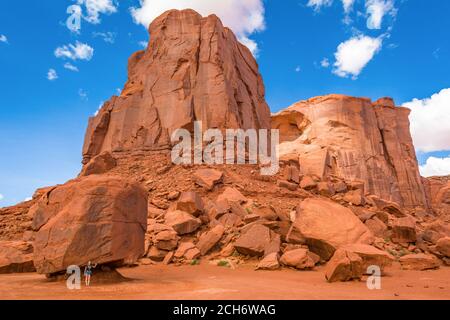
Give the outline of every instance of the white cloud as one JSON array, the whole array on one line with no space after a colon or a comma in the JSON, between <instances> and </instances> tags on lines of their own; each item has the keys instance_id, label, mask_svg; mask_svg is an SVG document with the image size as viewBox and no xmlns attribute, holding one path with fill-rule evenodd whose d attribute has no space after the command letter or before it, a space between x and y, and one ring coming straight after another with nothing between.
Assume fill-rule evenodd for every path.
<instances>
[{"instance_id":1,"label":"white cloud","mask_svg":"<svg viewBox=\"0 0 450 320\"><path fill-rule=\"evenodd\" d=\"M112 0L77 0L78 5L84 5L86 9L87 15L84 16L84 19L90 23L97 24L101 22L100 18L100 14L111 14L117 12L117 8L115 4Z\"/></svg>"},{"instance_id":2,"label":"white cloud","mask_svg":"<svg viewBox=\"0 0 450 320\"><path fill-rule=\"evenodd\" d=\"M93 32L93 37L98 37L102 38L104 42L112 44L115 42L116 34L117 33L111 32Z\"/></svg>"},{"instance_id":3,"label":"white cloud","mask_svg":"<svg viewBox=\"0 0 450 320\"><path fill-rule=\"evenodd\" d=\"M298 72L296 73L301 72L301 68L302 67L298 66L295 68L295 72Z\"/></svg>"},{"instance_id":4,"label":"white cloud","mask_svg":"<svg viewBox=\"0 0 450 320\"><path fill-rule=\"evenodd\" d=\"M73 65L69 62L68 62L64 64L64 68L74 72L78 72L80 70L75 66Z\"/></svg>"},{"instance_id":5,"label":"white cloud","mask_svg":"<svg viewBox=\"0 0 450 320\"><path fill-rule=\"evenodd\" d=\"M322 8L320 7L331 6L333 2L333 0L309 0L307 4L307 6L311 7L316 11L320 10Z\"/></svg>"},{"instance_id":6,"label":"white cloud","mask_svg":"<svg viewBox=\"0 0 450 320\"><path fill-rule=\"evenodd\" d=\"M1 193L0 196L0 201L4 199L4 197Z\"/></svg>"},{"instance_id":7,"label":"white cloud","mask_svg":"<svg viewBox=\"0 0 450 320\"><path fill-rule=\"evenodd\" d=\"M420 172L423 177L441 176L445 176L450 175L450 157L444 158L429 157L424 165L419 168Z\"/></svg>"},{"instance_id":8,"label":"white cloud","mask_svg":"<svg viewBox=\"0 0 450 320\"><path fill-rule=\"evenodd\" d=\"M328 58L323 58L325 59L322 59L321 63L320 63L323 68L328 68L330 66L330 62L329 62Z\"/></svg>"},{"instance_id":9,"label":"white cloud","mask_svg":"<svg viewBox=\"0 0 450 320\"><path fill-rule=\"evenodd\" d=\"M74 60L86 60L88 61L92 59L94 53L94 49L88 45L77 41L75 45L71 44L62 46L57 48L54 53L56 57L61 58L66 58Z\"/></svg>"},{"instance_id":10,"label":"white cloud","mask_svg":"<svg viewBox=\"0 0 450 320\"><path fill-rule=\"evenodd\" d=\"M426 152L450 150L450 88L446 88L430 97L422 100L414 99L410 102L404 103L403 106L411 109L410 119L411 125L411 132L416 150Z\"/></svg>"},{"instance_id":11,"label":"white cloud","mask_svg":"<svg viewBox=\"0 0 450 320\"><path fill-rule=\"evenodd\" d=\"M27 202L32 200L33 198L32 197L28 197L24 199L24 202Z\"/></svg>"},{"instance_id":12,"label":"white cloud","mask_svg":"<svg viewBox=\"0 0 450 320\"><path fill-rule=\"evenodd\" d=\"M354 4L355 0L342 0L344 11L347 15L350 12Z\"/></svg>"},{"instance_id":13,"label":"white cloud","mask_svg":"<svg viewBox=\"0 0 450 320\"><path fill-rule=\"evenodd\" d=\"M353 79L356 79L365 67L382 47L382 37L372 38L368 36L360 35L354 37L339 45L335 54L336 62L334 63L334 67L333 73L341 77L345 77L352 76Z\"/></svg>"},{"instance_id":14,"label":"white cloud","mask_svg":"<svg viewBox=\"0 0 450 320\"><path fill-rule=\"evenodd\" d=\"M57 79L58 79L58 77L57 73L55 69L49 69L48 73L47 74L47 79L51 81L53 81Z\"/></svg>"},{"instance_id":15,"label":"white cloud","mask_svg":"<svg viewBox=\"0 0 450 320\"><path fill-rule=\"evenodd\" d=\"M8 40L6 36L2 34L0 34L0 42L7 43L8 43Z\"/></svg>"},{"instance_id":16,"label":"white cloud","mask_svg":"<svg viewBox=\"0 0 450 320\"><path fill-rule=\"evenodd\" d=\"M257 53L257 47L256 43L248 38L252 33L265 30L265 21L264 14L265 12L263 0L222 0L218 1L204 0L140 0L140 7L131 7L131 13L135 22L143 25L147 28L152 21L164 12L171 9L185 9L190 8L205 16L212 14L216 14L222 21L224 25L231 28L242 43L248 46L251 51Z\"/></svg>"},{"instance_id":17,"label":"white cloud","mask_svg":"<svg viewBox=\"0 0 450 320\"><path fill-rule=\"evenodd\" d=\"M396 10L394 6L394 0L366 0L366 12L368 17L367 22L367 27L370 29L381 29L382 22L385 15L387 14L396 15Z\"/></svg>"}]
</instances>

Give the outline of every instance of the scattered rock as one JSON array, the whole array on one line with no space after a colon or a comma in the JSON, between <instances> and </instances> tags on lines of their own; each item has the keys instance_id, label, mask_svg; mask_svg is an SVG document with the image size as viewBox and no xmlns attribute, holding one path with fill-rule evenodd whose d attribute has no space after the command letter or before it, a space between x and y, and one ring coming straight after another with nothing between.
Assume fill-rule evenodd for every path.
<instances>
[{"instance_id":1,"label":"scattered rock","mask_svg":"<svg viewBox=\"0 0 450 320\"><path fill-rule=\"evenodd\" d=\"M279 181L278 180L278 185L280 188L284 188L289 190L292 191L296 191L298 189L298 185L297 184L286 181L281 181L283 180Z\"/></svg>"},{"instance_id":2,"label":"scattered rock","mask_svg":"<svg viewBox=\"0 0 450 320\"><path fill-rule=\"evenodd\" d=\"M416 229L415 223L413 219L409 217L399 218L393 221L392 226L392 234L391 238L393 242L398 243L412 243L417 240Z\"/></svg>"},{"instance_id":3,"label":"scattered rock","mask_svg":"<svg viewBox=\"0 0 450 320\"><path fill-rule=\"evenodd\" d=\"M403 270L414 270L421 271L440 268L440 264L438 259L431 255L423 254L412 254L406 255L399 259Z\"/></svg>"},{"instance_id":4,"label":"scattered rock","mask_svg":"<svg viewBox=\"0 0 450 320\"><path fill-rule=\"evenodd\" d=\"M152 260L155 261L159 262L163 261L166 255L167 255L167 251L163 250L161 250L157 247L156 246L152 246L147 254L147 257Z\"/></svg>"},{"instance_id":5,"label":"scattered rock","mask_svg":"<svg viewBox=\"0 0 450 320\"><path fill-rule=\"evenodd\" d=\"M450 237L446 237L438 240L436 246L437 250L443 255L448 258L450 258Z\"/></svg>"},{"instance_id":6,"label":"scattered rock","mask_svg":"<svg viewBox=\"0 0 450 320\"><path fill-rule=\"evenodd\" d=\"M159 249L169 251L176 249L178 245L179 237L177 236L177 232L173 230L167 230L159 233L154 237L156 247Z\"/></svg>"},{"instance_id":7,"label":"scattered rock","mask_svg":"<svg viewBox=\"0 0 450 320\"><path fill-rule=\"evenodd\" d=\"M197 247L200 251L201 255L204 255L208 253L220 240L224 234L225 230L223 226L222 225L218 225L211 229L212 230L206 232L201 235L197 244Z\"/></svg>"},{"instance_id":8,"label":"scattered rock","mask_svg":"<svg viewBox=\"0 0 450 320\"><path fill-rule=\"evenodd\" d=\"M365 224L369 230L373 233L374 236L378 237L383 238L386 236L388 228L387 227L381 220L376 217L370 219L365 222Z\"/></svg>"},{"instance_id":9,"label":"scattered rock","mask_svg":"<svg viewBox=\"0 0 450 320\"><path fill-rule=\"evenodd\" d=\"M229 187L227 187L221 195L217 198L217 202L223 201L226 200L229 202L238 202L241 204L247 202L247 198L242 195L239 191L233 188Z\"/></svg>"},{"instance_id":10,"label":"scattered rock","mask_svg":"<svg viewBox=\"0 0 450 320\"><path fill-rule=\"evenodd\" d=\"M346 193L343 200L345 200L344 201L356 206L362 206L365 204L365 200L363 192L361 189L356 189L358 190L353 190Z\"/></svg>"},{"instance_id":11,"label":"scattered rock","mask_svg":"<svg viewBox=\"0 0 450 320\"><path fill-rule=\"evenodd\" d=\"M259 270L276 270L280 268L280 265L278 259L278 254L276 253L271 253L264 257L259 263L256 269Z\"/></svg>"},{"instance_id":12,"label":"scattered rock","mask_svg":"<svg viewBox=\"0 0 450 320\"><path fill-rule=\"evenodd\" d=\"M187 213L196 217L197 217L202 213L204 209L204 205L202 200L199 194L195 192L191 191L192 192L186 192L182 193L176 205L176 210L183 211Z\"/></svg>"},{"instance_id":13,"label":"scattered rock","mask_svg":"<svg viewBox=\"0 0 450 320\"><path fill-rule=\"evenodd\" d=\"M194 179L195 183L202 187L203 187L207 190L211 191L214 187L215 185L220 183L223 179L223 173L220 171L212 169L198 169L194 174Z\"/></svg>"},{"instance_id":14,"label":"scattered rock","mask_svg":"<svg viewBox=\"0 0 450 320\"><path fill-rule=\"evenodd\" d=\"M328 263L326 267L325 273L325 277L328 282L337 282L342 281L361 280L363 273L363 262L361 258L356 254L342 249L338 249Z\"/></svg>"},{"instance_id":15,"label":"scattered rock","mask_svg":"<svg viewBox=\"0 0 450 320\"><path fill-rule=\"evenodd\" d=\"M178 211L170 211L166 214L165 219L165 224L171 227L180 235L190 234L198 229L202 224L201 220L184 211L176 210Z\"/></svg>"},{"instance_id":16,"label":"scattered rock","mask_svg":"<svg viewBox=\"0 0 450 320\"><path fill-rule=\"evenodd\" d=\"M110 152L106 151L91 159L83 168L80 174L80 177L87 176L94 174L102 174L107 172L111 170L116 167L116 159L112 156Z\"/></svg>"},{"instance_id":17,"label":"scattered rock","mask_svg":"<svg viewBox=\"0 0 450 320\"><path fill-rule=\"evenodd\" d=\"M238 252L244 255L255 256L263 256L266 250L269 246L276 236L270 229L262 225L257 224L252 226L242 234L239 238L234 244L234 246Z\"/></svg>"},{"instance_id":18,"label":"scattered rock","mask_svg":"<svg viewBox=\"0 0 450 320\"><path fill-rule=\"evenodd\" d=\"M282 256L280 261L283 265L301 270L314 268L315 264L315 263L313 259L308 253L309 249L295 249L297 250L286 251Z\"/></svg>"},{"instance_id":19,"label":"scattered rock","mask_svg":"<svg viewBox=\"0 0 450 320\"><path fill-rule=\"evenodd\" d=\"M319 182L317 186L317 191L318 191L320 195L327 197L331 197L335 195L335 190L332 184L328 182Z\"/></svg>"},{"instance_id":20,"label":"scattered rock","mask_svg":"<svg viewBox=\"0 0 450 320\"><path fill-rule=\"evenodd\" d=\"M357 254L362 260L362 264L363 272L366 273L369 266L378 266L383 272L386 267L391 266L395 258L391 255L370 245L358 244L353 244L351 245L346 245L341 248L345 250Z\"/></svg>"},{"instance_id":21,"label":"scattered rock","mask_svg":"<svg viewBox=\"0 0 450 320\"><path fill-rule=\"evenodd\" d=\"M310 176L304 176L301 181L300 183L300 187L305 190L311 190L316 188L317 186L317 182Z\"/></svg>"}]
</instances>

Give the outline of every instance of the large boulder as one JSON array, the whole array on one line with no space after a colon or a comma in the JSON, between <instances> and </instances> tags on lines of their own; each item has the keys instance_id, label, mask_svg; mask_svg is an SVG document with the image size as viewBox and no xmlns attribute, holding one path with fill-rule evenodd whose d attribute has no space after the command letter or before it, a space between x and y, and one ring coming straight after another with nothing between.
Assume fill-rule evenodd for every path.
<instances>
[{"instance_id":1,"label":"large boulder","mask_svg":"<svg viewBox=\"0 0 450 320\"><path fill-rule=\"evenodd\" d=\"M351 210L329 200L313 198L309 198L301 202L297 209L296 218L293 226L304 239L311 251L317 254L323 259L327 261L332 257L337 248L344 245L360 243L361 244L371 244L374 238L372 234L368 229Z\"/></svg>"},{"instance_id":2,"label":"large boulder","mask_svg":"<svg viewBox=\"0 0 450 320\"><path fill-rule=\"evenodd\" d=\"M30 209L33 219L32 227L35 232L34 251L34 264L39 273L49 274L64 271L71 265L85 265L90 261L101 264L124 261L135 261L144 254L144 244L147 225L147 193L139 184L122 178L109 176L92 175L87 177L76 179L55 188L43 195L35 205Z\"/></svg>"},{"instance_id":3,"label":"large boulder","mask_svg":"<svg viewBox=\"0 0 450 320\"><path fill-rule=\"evenodd\" d=\"M425 254L409 254L411 255L406 255L400 258L399 260L401 264L402 269L407 270L414 270L421 271L440 268L440 264L439 260L435 257L431 255Z\"/></svg>"},{"instance_id":4,"label":"large boulder","mask_svg":"<svg viewBox=\"0 0 450 320\"><path fill-rule=\"evenodd\" d=\"M15 273L34 272L35 268L33 262L33 247L31 243L22 241L0 241L0 274L9 273Z\"/></svg>"}]
</instances>

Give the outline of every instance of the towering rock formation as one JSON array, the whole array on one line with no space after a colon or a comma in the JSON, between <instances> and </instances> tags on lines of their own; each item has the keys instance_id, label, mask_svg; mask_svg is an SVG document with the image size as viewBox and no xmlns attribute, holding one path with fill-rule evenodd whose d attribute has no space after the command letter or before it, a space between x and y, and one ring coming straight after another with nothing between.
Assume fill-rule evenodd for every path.
<instances>
[{"instance_id":1,"label":"towering rock formation","mask_svg":"<svg viewBox=\"0 0 450 320\"><path fill-rule=\"evenodd\" d=\"M104 105L96 117L90 119L83 150L83 163L87 163L93 157L104 151L117 152L160 149L170 145L170 136L174 130L181 128L191 129L193 121L201 120L204 128L270 128L270 112L264 98L265 90L255 59L247 48L238 42L232 31L224 27L218 17L214 15L203 18L193 10L170 10L154 20L149 29L151 39L147 49L133 54L129 60L128 75L129 79L120 97L114 97Z\"/></svg>"},{"instance_id":2,"label":"towering rock formation","mask_svg":"<svg viewBox=\"0 0 450 320\"><path fill-rule=\"evenodd\" d=\"M272 127L280 129L281 141L280 151L282 156L298 155L302 172L317 175L321 177L332 175L351 181L359 181L364 182L366 193L376 195L383 199L395 202L402 206L412 208L417 206L428 207L427 201L418 168L416 156L409 129L408 109L395 106L391 98L383 98L373 103L368 99L351 97L340 95L318 97L297 103L272 117Z\"/></svg>"}]
</instances>

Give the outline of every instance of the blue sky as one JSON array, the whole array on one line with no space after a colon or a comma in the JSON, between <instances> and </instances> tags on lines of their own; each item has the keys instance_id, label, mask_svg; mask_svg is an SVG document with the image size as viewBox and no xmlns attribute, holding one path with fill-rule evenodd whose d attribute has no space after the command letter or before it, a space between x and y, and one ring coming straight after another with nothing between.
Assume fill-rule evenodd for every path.
<instances>
[{"instance_id":1,"label":"blue sky","mask_svg":"<svg viewBox=\"0 0 450 320\"><path fill-rule=\"evenodd\" d=\"M206 0L58 0L27 1L26 5L19 1L3 0L0 4L0 139L0 207L17 203L32 195L36 188L61 183L77 175L81 167L81 150L88 118L126 82L127 58L135 51L142 49L142 42L149 41L145 26L149 19L170 7L192 7L202 13L216 12L237 34L240 39L254 49L266 87L266 97L273 113L297 101L330 93L339 93L376 99L385 96L393 97L398 105L405 104L412 108L413 134L420 162L425 173L450 173L450 89L450 62L449 19L450 1L434 0L355 0L345 13L342 0L238 0L222 0L219 4ZM78 32L71 31L66 24L68 17L67 8L72 5L79 5L82 15Z\"/></svg>"}]
</instances>

